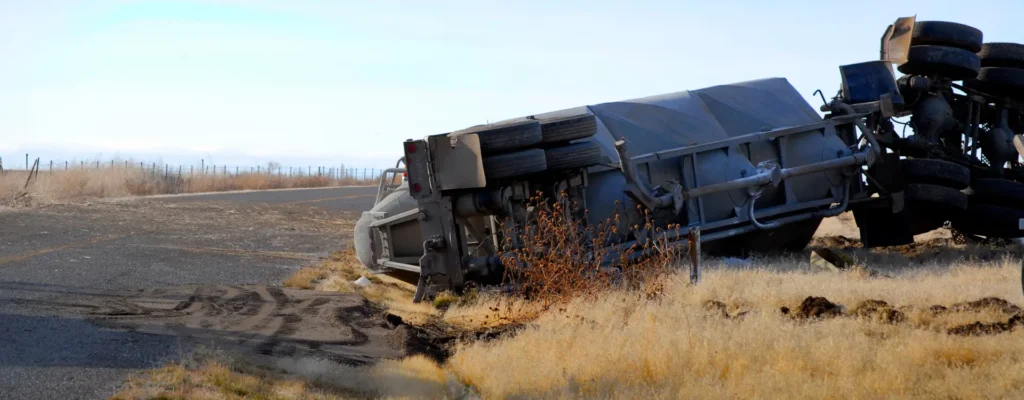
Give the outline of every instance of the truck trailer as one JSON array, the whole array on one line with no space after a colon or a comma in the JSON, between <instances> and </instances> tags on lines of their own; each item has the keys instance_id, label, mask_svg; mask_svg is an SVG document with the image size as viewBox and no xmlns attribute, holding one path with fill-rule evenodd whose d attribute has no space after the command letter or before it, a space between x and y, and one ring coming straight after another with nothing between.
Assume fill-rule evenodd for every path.
<instances>
[{"instance_id":1,"label":"truck trailer","mask_svg":"<svg viewBox=\"0 0 1024 400\"><path fill-rule=\"evenodd\" d=\"M683 227L675 230L622 229L603 244L604 264L613 269L624 253L650 238L681 246L697 234L703 250L710 254L759 253L803 250L823 219L852 211L866 247L913 243L913 236L948 225L966 237L1024 238L1024 44L985 43L979 29L947 21L922 21L901 17L883 31L879 60L840 66L841 89L830 99L822 97L821 114L784 78L769 78L547 112L404 141L402 158L382 175L374 208L362 214L354 229L357 258L371 271L403 277L418 285L415 302L441 290L460 291L472 283L500 283L505 269L501 254L524 244L508 232L529 230L536 196L568 206L568 223L592 226L614 219L626 229L652 218L656 227ZM648 251L629 251L630 257L644 257Z\"/></svg>"}]
</instances>

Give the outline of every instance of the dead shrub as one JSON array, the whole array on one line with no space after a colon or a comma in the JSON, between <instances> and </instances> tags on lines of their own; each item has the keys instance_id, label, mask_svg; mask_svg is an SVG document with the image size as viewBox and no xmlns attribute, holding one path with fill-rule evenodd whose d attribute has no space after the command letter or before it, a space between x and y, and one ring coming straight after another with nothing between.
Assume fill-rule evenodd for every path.
<instances>
[{"instance_id":1,"label":"dead shrub","mask_svg":"<svg viewBox=\"0 0 1024 400\"><path fill-rule=\"evenodd\" d=\"M679 225L658 226L646 210L638 208L639 214L643 216L644 223L629 227L626 237L633 240L617 246L606 246L615 237L622 237L619 231L622 213L617 212L614 217L593 226L586 225L583 218L573 218L575 204L545 201L543 195L539 194L530 199L529 206L533 211L526 228L521 232L505 226L505 241L500 256L505 267L506 281L513 288L508 300L516 298L540 303L544 310L578 297L591 298L612 287L625 288L637 294L651 298L662 292L664 285L662 279L667 271L675 266L687 250L682 246L670 245L668 237L679 237ZM511 307L515 301L507 301L505 307Z\"/></svg>"}]
</instances>

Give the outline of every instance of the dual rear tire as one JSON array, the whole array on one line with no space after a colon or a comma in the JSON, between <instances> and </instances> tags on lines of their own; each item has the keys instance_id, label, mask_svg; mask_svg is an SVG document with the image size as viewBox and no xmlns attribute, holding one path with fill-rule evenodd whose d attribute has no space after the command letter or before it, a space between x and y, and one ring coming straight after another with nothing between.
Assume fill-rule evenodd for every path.
<instances>
[{"instance_id":1,"label":"dual rear tire","mask_svg":"<svg viewBox=\"0 0 1024 400\"><path fill-rule=\"evenodd\" d=\"M912 36L907 61L898 67L899 72L910 75L940 76L956 81L972 79L977 76L981 67L981 60L977 53L983 49L983 33L975 28L954 22L940 21L916 21Z\"/></svg>"},{"instance_id":2,"label":"dual rear tire","mask_svg":"<svg viewBox=\"0 0 1024 400\"><path fill-rule=\"evenodd\" d=\"M600 145L595 141L586 141L578 143L569 143L575 140L583 139L593 136L597 130L596 118L592 115L586 114L541 120L527 119L492 125L483 125L452 133L456 135L474 133L479 137L485 176L489 179L510 179L548 171L556 171L576 169L599 164L602 158Z\"/></svg>"}]
</instances>

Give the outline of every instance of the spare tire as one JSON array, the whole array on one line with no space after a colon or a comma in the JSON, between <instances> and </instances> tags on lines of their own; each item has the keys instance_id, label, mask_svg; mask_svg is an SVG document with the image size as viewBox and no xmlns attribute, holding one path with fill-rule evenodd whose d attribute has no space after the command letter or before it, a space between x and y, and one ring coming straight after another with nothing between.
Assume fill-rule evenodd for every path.
<instances>
[{"instance_id":1,"label":"spare tire","mask_svg":"<svg viewBox=\"0 0 1024 400\"><path fill-rule=\"evenodd\" d=\"M943 21L920 21L915 23L914 29L911 40L911 46L922 45L950 46L976 53L982 49L983 39L983 33L979 29L959 23Z\"/></svg>"},{"instance_id":2,"label":"spare tire","mask_svg":"<svg viewBox=\"0 0 1024 400\"><path fill-rule=\"evenodd\" d=\"M962 217L953 221L952 228L967 234L985 236L991 238L1020 238L1024 236L1024 210L1020 209L988 204L971 204Z\"/></svg>"},{"instance_id":3,"label":"spare tire","mask_svg":"<svg viewBox=\"0 0 1024 400\"><path fill-rule=\"evenodd\" d=\"M571 144L552 148L544 150L548 170L560 170L580 168L595 165L601 163L601 147L596 141L587 141L586 142Z\"/></svg>"},{"instance_id":4,"label":"spare tire","mask_svg":"<svg viewBox=\"0 0 1024 400\"><path fill-rule=\"evenodd\" d=\"M996 179L989 178L975 180L971 186L974 192L971 198L973 203L998 205L1002 206L1024 208L1024 183L1017 182L1005 179Z\"/></svg>"},{"instance_id":5,"label":"spare tire","mask_svg":"<svg viewBox=\"0 0 1024 400\"><path fill-rule=\"evenodd\" d=\"M982 48L978 53L981 60L981 67L988 67L1024 68L1024 45L1016 43L997 43L985 43Z\"/></svg>"},{"instance_id":6,"label":"spare tire","mask_svg":"<svg viewBox=\"0 0 1024 400\"><path fill-rule=\"evenodd\" d=\"M511 178L544 171L547 167L545 155L545 151L541 149L529 149L516 152L492 155L483 157L482 162L485 175L487 180L496 179Z\"/></svg>"},{"instance_id":7,"label":"spare tire","mask_svg":"<svg viewBox=\"0 0 1024 400\"><path fill-rule=\"evenodd\" d=\"M950 162L942 160L930 159L922 159L902 159L901 163L904 180L909 183L914 183L938 185L944 186L958 190L962 190L970 185L970 170L966 167Z\"/></svg>"},{"instance_id":8,"label":"spare tire","mask_svg":"<svg viewBox=\"0 0 1024 400\"><path fill-rule=\"evenodd\" d=\"M929 45L911 46L908 55L907 62L897 67L900 72L910 75L937 75L954 80L963 80L973 78L977 75L980 68L980 58L973 52L953 47Z\"/></svg>"},{"instance_id":9,"label":"spare tire","mask_svg":"<svg viewBox=\"0 0 1024 400\"><path fill-rule=\"evenodd\" d=\"M569 141L589 137L595 134L597 130L597 123L595 115L586 114L558 118L546 119L541 121L542 139L542 143L556 143Z\"/></svg>"},{"instance_id":10,"label":"spare tire","mask_svg":"<svg viewBox=\"0 0 1024 400\"><path fill-rule=\"evenodd\" d=\"M521 149L535 145L541 142L542 138L541 123L531 120L521 121L508 122L476 126L451 133L452 136L475 133L479 138L481 153L490 154Z\"/></svg>"}]
</instances>

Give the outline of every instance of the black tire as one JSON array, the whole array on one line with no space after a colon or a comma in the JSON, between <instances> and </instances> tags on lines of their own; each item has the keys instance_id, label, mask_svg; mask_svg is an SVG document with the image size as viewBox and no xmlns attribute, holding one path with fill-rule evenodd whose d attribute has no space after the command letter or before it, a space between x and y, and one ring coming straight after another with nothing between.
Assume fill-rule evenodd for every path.
<instances>
[{"instance_id":1,"label":"black tire","mask_svg":"<svg viewBox=\"0 0 1024 400\"><path fill-rule=\"evenodd\" d=\"M475 126L470 128L452 133L451 135L458 135L474 133L478 135L482 154L489 154L518 150L539 144L542 138L541 124L537 121L515 121L505 123Z\"/></svg>"},{"instance_id":2,"label":"black tire","mask_svg":"<svg viewBox=\"0 0 1024 400\"><path fill-rule=\"evenodd\" d=\"M557 143L590 137L596 133L597 129L597 125L596 116L588 114L542 120L541 125L542 133L543 137L541 142L546 144L551 143Z\"/></svg>"},{"instance_id":3,"label":"black tire","mask_svg":"<svg viewBox=\"0 0 1024 400\"><path fill-rule=\"evenodd\" d=\"M1024 217L1024 210L1020 209L987 204L971 204L962 217L954 220L952 224L953 228L964 233L992 238L1003 238L1007 239L1024 237L1024 230L1020 230L1022 221Z\"/></svg>"},{"instance_id":4,"label":"black tire","mask_svg":"<svg viewBox=\"0 0 1024 400\"><path fill-rule=\"evenodd\" d=\"M910 207L919 204L927 205L932 208L941 209L953 209L966 210L968 207L968 195L958 190L946 186L930 184L918 184L908 184L904 191L905 198Z\"/></svg>"},{"instance_id":5,"label":"black tire","mask_svg":"<svg viewBox=\"0 0 1024 400\"><path fill-rule=\"evenodd\" d=\"M1024 45L1016 43L1000 43L985 43L982 48L978 53L981 60L981 67L988 67L1024 68Z\"/></svg>"},{"instance_id":6,"label":"black tire","mask_svg":"<svg viewBox=\"0 0 1024 400\"><path fill-rule=\"evenodd\" d=\"M580 168L598 164L601 162L601 147L597 142L591 141L556 147L544 150L548 170L560 170Z\"/></svg>"},{"instance_id":7,"label":"black tire","mask_svg":"<svg viewBox=\"0 0 1024 400\"><path fill-rule=\"evenodd\" d=\"M983 41L983 33L979 29L959 23L943 21L918 21L915 25L911 41L911 46L920 45L929 45L954 47L976 53L982 49Z\"/></svg>"},{"instance_id":8,"label":"black tire","mask_svg":"<svg viewBox=\"0 0 1024 400\"><path fill-rule=\"evenodd\" d=\"M1000 96L1008 96L1017 98L1024 97L1024 69L1009 68L1003 67L988 67L986 68L981 68L976 80L976 85L977 89L990 94Z\"/></svg>"},{"instance_id":9,"label":"black tire","mask_svg":"<svg viewBox=\"0 0 1024 400\"><path fill-rule=\"evenodd\" d=\"M913 236L929 232L942 227L945 222L957 218L968 206L968 195L957 190L945 186L926 184L908 184L904 191L907 211L908 230Z\"/></svg>"},{"instance_id":10,"label":"black tire","mask_svg":"<svg viewBox=\"0 0 1024 400\"><path fill-rule=\"evenodd\" d=\"M521 176L544 171L547 167L545 156L545 151L541 149L529 149L520 151L508 153L486 156L482 161L485 175L488 180L509 178Z\"/></svg>"},{"instance_id":11,"label":"black tire","mask_svg":"<svg viewBox=\"0 0 1024 400\"><path fill-rule=\"evenodd\" d=\"M944 186L958 190L962 190L970 185L970 170L967 168L954 163L941 160L929 159L902 159L901 164L904 178L906 182L911 183L930 184Z\"/></svg>"},{"instance_id":12,"label":"black tire","mask_svg":"<svg viewBox=\"0 0 1024 400\"><path fill-rule=\"evenodd\" d=\"M973 182L971 186L974 192L971 198L972 203L996 205L1024 209L1024 183L1017 182L1004 179L978 179Z\"/></svg>"},{"instance_id":13,"label":"black tire","mask_svg":"<svg viewBox=\"0 0 1024 400\"><path fill-rule=\"evenodd\" d=\"M911 46L908 55L908 61L897 68L900 72L910 75L937 75L954 80L963 80L977 77L980 67L980 58L973 52L953 47L927 45Z\"/></svg>"}]
</instances>

